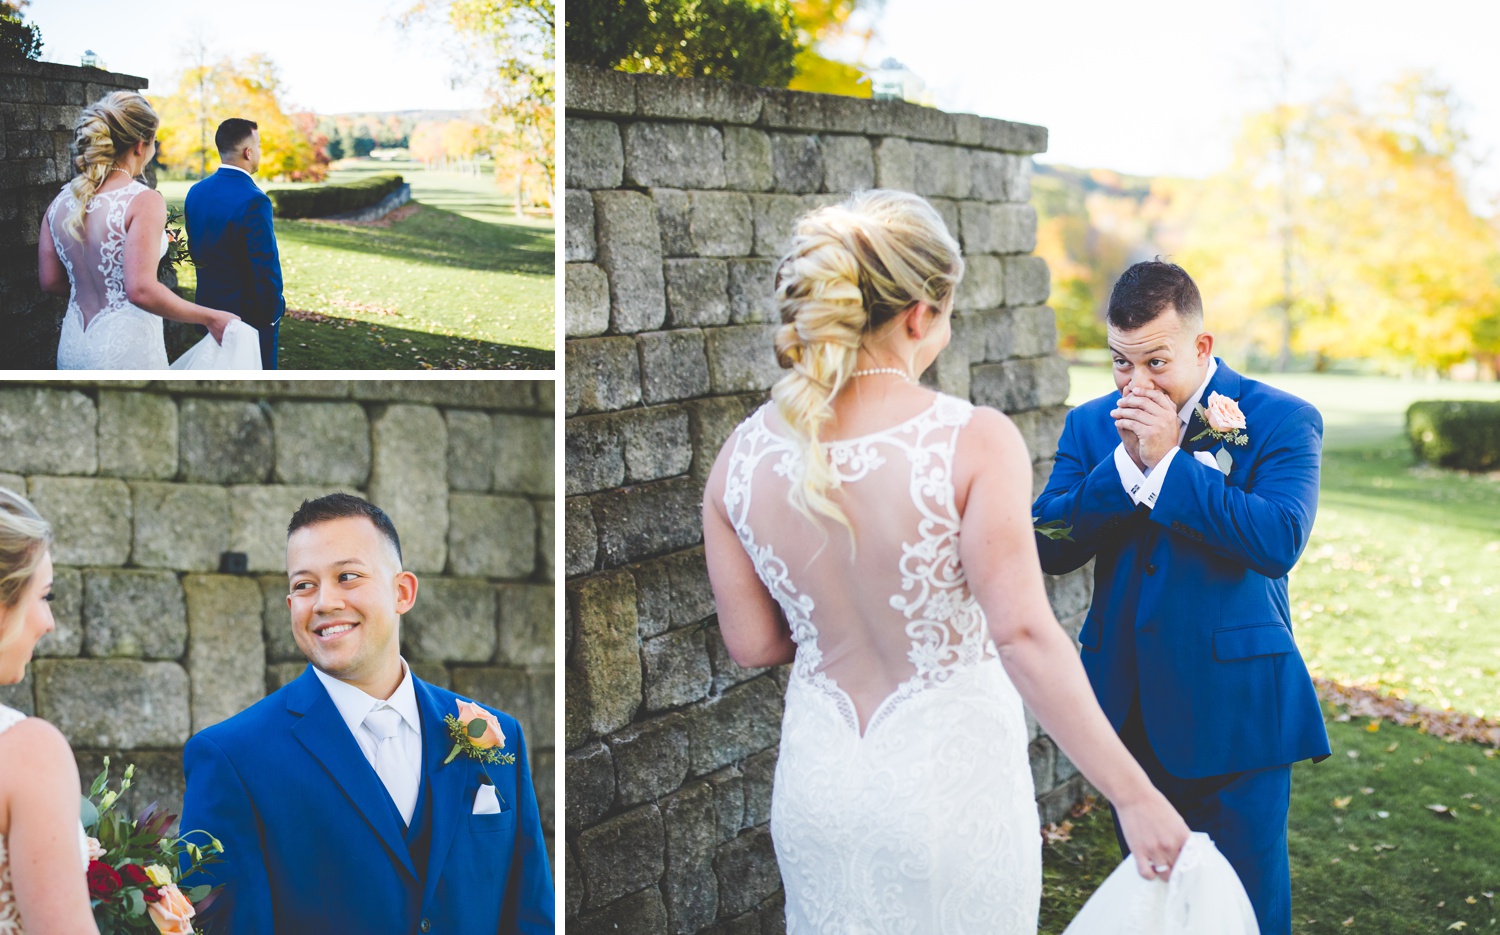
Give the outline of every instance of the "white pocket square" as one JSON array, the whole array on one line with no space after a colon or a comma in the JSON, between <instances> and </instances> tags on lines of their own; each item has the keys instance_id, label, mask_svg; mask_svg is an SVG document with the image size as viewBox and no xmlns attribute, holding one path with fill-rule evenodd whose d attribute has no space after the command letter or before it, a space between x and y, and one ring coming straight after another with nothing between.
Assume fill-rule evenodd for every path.
<instances>
[{"instance_id":1,"label":"white pocket square","mask_svg":"<svg viewBox=\"0 0 1500 935\"><path fill-rule=\"evenodd\" d=\"M494 786L490 784L481 784L475 797L472 814L499 814L501 809Z\"/></svg>"},{"instance_id":2,"label":"white pocket square","mask_svg":"<svg viewBox=\"0 0 1500 935\"><path fill-rule=\"evenodd\" d=\"M1193 454L1194 459L1222 473L1229 473L1218 461L1214 455L1204 451L1195 451Z\"/></svg>"}]
</instances>

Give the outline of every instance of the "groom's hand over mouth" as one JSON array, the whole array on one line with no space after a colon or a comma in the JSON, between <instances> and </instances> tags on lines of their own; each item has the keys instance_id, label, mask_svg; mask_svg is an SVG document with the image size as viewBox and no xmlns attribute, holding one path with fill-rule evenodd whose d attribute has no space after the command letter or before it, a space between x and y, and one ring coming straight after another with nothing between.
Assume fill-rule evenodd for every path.
<instances>
[{"instance_id":1,"label":"groom's hand over mouth","mask_svg":"<svg viewBox=\"0 0 1500 935\"><path fill-rule=\"evenodd\" d=\"M1155 388L1127 387L1116 409L1110 412L1123 439L1132 435L1136 442L1135 450L1127 440L1126 450L1143 470L1154 467L1170 450L1178 445L1181 424L1176 407L1165 393Z\"/></svg>"}]
</instances>

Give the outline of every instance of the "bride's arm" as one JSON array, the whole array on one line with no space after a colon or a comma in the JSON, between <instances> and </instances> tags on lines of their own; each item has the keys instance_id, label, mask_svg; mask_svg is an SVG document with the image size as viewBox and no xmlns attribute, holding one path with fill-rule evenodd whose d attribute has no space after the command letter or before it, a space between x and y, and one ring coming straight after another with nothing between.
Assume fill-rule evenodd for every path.
<instances>
[{"instance_id":1,"label":"bride's arm","mask_svg":"<svg viewBox=\"0 0 1500 935\"><path fill-rule=\"evenodd\" d=\"M127 212L127 229L124 253L124 270L126 293L129 301L140 308L168 319L202 325L208 328L216 340L222 343L224 329L239 316L191 303L181 298L157 279L161 240L167 216L165 201L159 192L147 190L133 198Z\"/></svg>"},{"instance_id":2,"label":"bride's arm","mask_svg":"<svg viewBox=\"0 0 1500 935\"><path fill-rule=\"evenodd\" d=\"M9 816L7 839L16 904L27 935L64 933L98 933L91 912L79 842L80 784L76 764L67 742L54 726L32 718L5 732L5 762L23 767L7 773L8 794L3 804Z\"/></svg>"},{"instance_id":3,"label":"bride's arm","mask_svg":"<svg viewBox=\"0 0 1500 935\"><path fill-rule=\"evenodd\" d=\"M1046 595L1030 513L1031 464L1021 434L1007 417L991 409L978 409L959 439L957 465L972 466L964 491L959 553L970 588L983 609L1008 675L1043 728L1090 782L1114 804L1141 875L1151 877L1148 858L1173 863L1190 830L1125 748L1099 706L1073 644L1055 618Z\"/></svg>"},{"instance_id":4,"label":"bride's arm","mask_svg":"<svg viewBox=\"0 0 1500 935\"><path fill-rule=\"evenodd\" d=\"M703 515L705 551L710 582L713 590L721 635L731 656L744 669L786 664L794 659L796 647L778 604L766 589L726 515L723 499L727 461L727 446L717 459L704 492Z\"/></svg>"},{"instance_id":5,"label":"bride's arm","mask_svg":"<svg viewBox=\"0 0 1500 935\"><path fill-rule=\"evenodd\" d=\"M39 285L43 292L66 297L70 295L70 283L66 268L57 254L47 215L54 209L50 209L43 217L40 228L38 252L39 266Z\"/></svg>"}]
</instances>

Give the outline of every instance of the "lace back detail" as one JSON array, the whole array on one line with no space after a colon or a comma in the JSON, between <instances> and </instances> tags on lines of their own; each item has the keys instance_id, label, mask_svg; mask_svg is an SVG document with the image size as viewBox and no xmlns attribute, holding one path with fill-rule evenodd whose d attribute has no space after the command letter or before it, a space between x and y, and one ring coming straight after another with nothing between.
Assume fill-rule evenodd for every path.
<instances>
[{"instance_id":1,"label":"lace back detail","mask_svg":"<svg viewBox=\"0 0 1500 935\"><path fill-rule=\"evenodd\" d=\"M125 216L131 201L147 187L134 179L123 187L94 195L85 209L83 238L78 238L64 222L77 207L77 199L69 186L64 188L48 212L48 222L56 252L67 270L72 286L69 309L76 307L86 326L99 314L124 307L127 303L124 279Z\"/></svg>"},{"instance_id":2,"label":"lace back detail","mask_svg":"<svg viewBox=\"0 0 1500 935\"><path fill-rule=\"evenodd\" d=\"M953 483L957 438L974 409L968 402L940 394L928 409L893 427L861 437L828 443L829 459L838 481L836 493L854 525L853 544L846 530L829 520L815 524L786 506L786 491L802 474L801 452L796 442L768 427L769 403L736 430L726 479L725 504L732 524L761 579L778 602L798 646L792 676L830 696L851 728L872 731L905 699L948 678L956 671L996 656L983 613L968 588L958 553L959 517Z\"/></svg>"}]
</instances>

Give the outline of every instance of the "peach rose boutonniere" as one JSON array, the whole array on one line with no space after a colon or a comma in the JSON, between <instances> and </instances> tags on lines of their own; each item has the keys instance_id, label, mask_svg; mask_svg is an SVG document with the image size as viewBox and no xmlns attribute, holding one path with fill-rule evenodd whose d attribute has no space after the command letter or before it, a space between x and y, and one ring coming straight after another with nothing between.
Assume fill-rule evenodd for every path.
<instances>
[{"instance_id":1,"label":"peach rose boutonniere","mask_svg":"<svg viewBox=\"0 0 1500 935\"><path fill-rule=\"evenodd\" d=\"M1249 440L1244 431L1247 426L1247 421L1235 400L1215 392L1210 394L1207 407L1199 406L1198 413L1207 427L1189 441L1194 441L1209 436L1220 442L1237 446L1245 446Z\"/></svg>"},{"instance_id":2,"label":"peach rose boutonniere","mask_svg":"<svg viewBox=\"0 0 1500 935\"><path fill-rule=\"evenodd\" d=\"M500 752L505 743L505 736L497 718L481 706L459 699L457 716L450 714L444 720L454 744L444 761L444 765L455 759L461 752L483 763L513 765L515 761L514 754Z\"/></svg>"}]
</instances>

